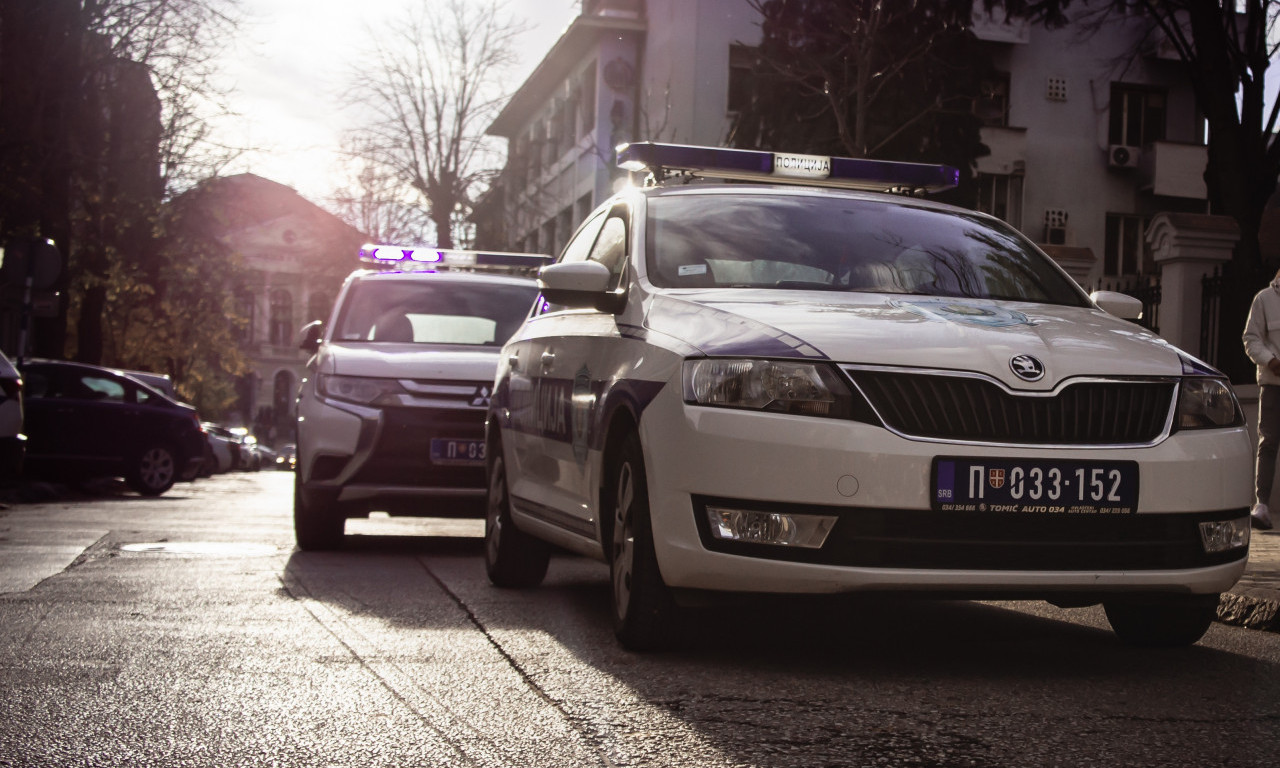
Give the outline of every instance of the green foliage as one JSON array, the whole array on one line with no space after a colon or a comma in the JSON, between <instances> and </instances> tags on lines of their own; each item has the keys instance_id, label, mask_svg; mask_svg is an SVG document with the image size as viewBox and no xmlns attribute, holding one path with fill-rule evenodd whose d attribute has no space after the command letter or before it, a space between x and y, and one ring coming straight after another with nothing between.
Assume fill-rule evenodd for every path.
<instances>
[{"instance_id":1,"label":"green foliage","mask_svg":"<svg viewBox=\"0 0 1280 768\"><path fill-rule=\"evenodd\" d=\"M232 288L242 276L238 257L216 239L188 198L180 197L167 204L155 222L156 255L148 262L113 257L103 275L77 269L71 289L70 318L80 318L85 299L96 286L105 290L102 365L169 374L180 396L210 418L216 418L232 407L236 399L235 380L249 370L237 337L247 321L236 313Z\"/></svg>"}]
</instances>

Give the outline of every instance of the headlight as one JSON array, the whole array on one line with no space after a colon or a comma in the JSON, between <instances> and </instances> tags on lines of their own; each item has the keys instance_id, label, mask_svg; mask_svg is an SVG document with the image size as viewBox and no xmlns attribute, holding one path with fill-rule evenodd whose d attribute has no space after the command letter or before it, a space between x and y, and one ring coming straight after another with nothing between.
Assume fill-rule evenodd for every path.
<instances>
[{"instance_id":1,"label":"headlight","mask_svg":"<svg viewBox=\"0 0 1280 768\"><path fill-rule=\"evenodd\" d=\"M1197 378L1183 378L1179 390L1179 396L1176 423L1176 429L1196 429L1238 426L1243 424L1243 416L1232 390L1225 381L1213 378Z\"/></svg>"},{"instance_id":2,"label":"headlight","mask_svg":"<svg viewBox=\"0 0 1280 768\"><path fill-rule=\"evenodd\" d=\"M686 402L708 405L840 418L849 418L851 410L851 395L848 386L826 365L801 362L746 359L701 359L688 361L684 365L684 392Z\"/></svg>"},{"instance_id":3,"label":"headlight","mask_svg":"<svg viewBox=\"0 0 1280 768\"><path fill-rule=\"evenodd\" d=\"M328 375L320 375L317 379L317 390L324 397L366 405L396 405L401 403L401 397L406 391L393 379Z\"/></svg>"}]
</instances>

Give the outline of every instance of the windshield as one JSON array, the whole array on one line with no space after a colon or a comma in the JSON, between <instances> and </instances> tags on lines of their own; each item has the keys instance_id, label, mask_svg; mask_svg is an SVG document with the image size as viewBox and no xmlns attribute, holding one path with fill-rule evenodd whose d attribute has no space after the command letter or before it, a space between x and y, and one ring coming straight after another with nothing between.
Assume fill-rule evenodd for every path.
<instances>
[{"instance_id":1,"label":"windshield","mask_svg":"<svg viewBox=\"0 0 1280 768\"><path fill-rule=\"evenodd\" d=\"M346 299L333 338L339 341L365 341L379 343L414 343L500 346L511 336L525 317L537 294L536 284L522 285L444 281L370 279L361 281L352 286Z\"/></svg>"},{"instance_id":2,"label":"windshield","mask_svg":"<svg viewBox=\"0 0 1280 768\"><path fill-rule=\"evenodd\" d=\"M960 211L943 211L897 202L833 196L727 193L656 196L647 201L647 261L650 280L659 287L682 288L730 287L829 290L1013 300L1088 306L1082 291L1016 231L997 221Z\"/></svg>"}]
</instances>

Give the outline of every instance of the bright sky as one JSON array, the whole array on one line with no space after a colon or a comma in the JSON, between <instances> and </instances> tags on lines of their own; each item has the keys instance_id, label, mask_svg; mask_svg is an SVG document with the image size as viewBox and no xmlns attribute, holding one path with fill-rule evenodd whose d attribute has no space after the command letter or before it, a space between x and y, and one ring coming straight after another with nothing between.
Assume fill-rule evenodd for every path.
<instances>
[{"instance_id":1,"label":"bright sky","mask_svg":"<svg viewBox=\"0 0 1280 768\"><path fill-rule=\"evenodd\" d=\"M250 172L292 187L312 201L323 204L343 176L338 152L342 132L353 118L341 111L341 98L347 74L356 66L372 32L400 17L410 4L432 0L240 0L244 16L237 40L226 52L223 72L235 84L230 108L240 116L218 124L218 136L230 144L263 147L237 161L226 173ZM519 64L506 87L511 90L521 84L578 12L579 0L505 0L513 18L524 21L527 30L520 38Z\"/></svg>"}]
</instances>

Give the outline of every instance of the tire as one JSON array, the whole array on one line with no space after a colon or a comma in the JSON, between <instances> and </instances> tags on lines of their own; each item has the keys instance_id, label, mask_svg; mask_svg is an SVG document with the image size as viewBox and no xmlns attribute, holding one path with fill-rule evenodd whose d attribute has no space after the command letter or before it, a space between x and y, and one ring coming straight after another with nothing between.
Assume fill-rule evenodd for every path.
<instances>
[{"instance_id":1,"label":"tire","mask_svg":"<svg viewBox=\"0 0 1280 768\"><path fill-rule=\"evenodd\" d=\"M495 445L490 473L485 522L485 563L487 576L493 585L505 588L526 588L538 586L546 576L550 558L550 546L518 529L511 517L504 462L500 445Z\"/></svg>"},{"instance_id":2,"label":"tire","mask_svg":"<svg viewBox=\"0 0 1280 768\"><path fill-rule=\"evenodd\" d=\"M1124 644L1143 647L1170 647L1192 645L1202 637L1216 618L1219 594L1205 595L1178 595L1129 598L1104 602L1105 613L1115 633Z\"/></svg>"},{"instance_id":3,"label":"tire","mask_svg":"<svg viewBox=\"0 0 1280 768\"><path fill-rule=\"evenodd\" d=\"M613 506L613 533L610 563L615 636L625 648L635 651L657 650L669 646L674 634L677 611L669 589L662 579L655 553L647 489L647 480L639 438L633 431L625 438L615 461L611 463L607 477L611 479L604 496Z\"/></svg>"},{"instance_id":4,"label":"tire","mask_svg":"<svg viewBox=\"0 0 1280 768\"><path fill-rule=\"evenodd\" d=\"M294 510L295 538L298 548L304 551L320 551L340 549L344 541L345 518L337 508L333 500L326 498L315 492L308 492L303 486L299 475L295 475Z\"/></svg>"},{"instance_id":5,"label":"tire","mask_svg":"<svg viewBox=\"0 0 1280 768\"><path fill-rule=\"evenodd\" d=\"M159 496L169 490L177 480L178 460L173 450L168 446L161 444L153 444L146 447L135 457L133 467L126 477L126 482L131 489L143 496Z\"/></svg>"}]
</instances>

